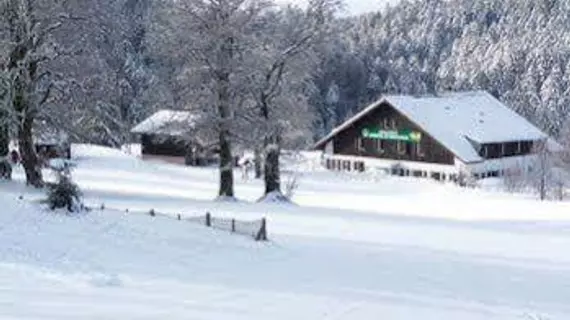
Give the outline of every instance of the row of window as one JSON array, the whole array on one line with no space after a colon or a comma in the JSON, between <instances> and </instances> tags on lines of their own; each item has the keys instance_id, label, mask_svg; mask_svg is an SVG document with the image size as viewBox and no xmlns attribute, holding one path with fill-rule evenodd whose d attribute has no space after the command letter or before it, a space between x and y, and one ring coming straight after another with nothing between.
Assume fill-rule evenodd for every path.
<instances>
[{"instance_id":1,"label":"row of window","mask_svg":"<svg viewBox=\"0 0 570 320\"><path fill-rule=\"evenodd\" d=\"M441 172L431 172L420 170L413 170L402 168L392 168L392 175L417 177L424 178L429 178L440 181L451 181L456 182L460 179L458 174L449 174Z\"/></svg>"},{"instance_id":2,"label":"row of window","mask_svg":"<svg viewBox=\"0 0 570 320\"><path fill-rule=\"evenodd\" d=\"M412 156L414 152L417 157L422 157L426 156L420 143L410 143L405 141L401 141L397 140L399 141L395 141L396 145L396 150L398 154ZM364 151L373 152L377 153L382 154L390 147L390 144L395 142L385 140L377 139L374 140L374 146L372 150L368 149L364 147L364 140L360 137L356 137L356 150L360 152Z\"/></svg>"},{"instance_id":3,"label":"row of window","mask_svg":"<svg viewBox=\"0 0 570 320\"><path fill-rule=\"evenodd\" d=\"M440 181L451 181L457 183L464 179L459 174L455 174L439 172L431 172L420 170L414 170L398 167L394 167L385 171L389 174L402 177L409 176L423 178L429 178ZM365 172L365 163L362 161L356 161L333 159L326 159L326 168L330 170L350 172ZM493 170L495 171L490 171L472 174L476 180L492 177L501 177L505 175L505 170Z\"/></svg>"},{"instance_id":4,"label":"row of window","mask_svg":"<svg viewBox=\"0 0 570 320\"><path fill-rule=\"evenodd\" d=\"M519 141L515 142L500 143L490 144L483 144L480 150L479 155L486 159L491 159L512 156L523 155L530 154L532 150L533 145L533 141Z\"/></svg>"},{"instance_id":5,"label":"row of window","mask_svg":"<svg viewBox=\"0 0 570 320\"><path fill-rule=\"evenodd\" d=\"M410 176L422 178L429 178L440 181L449 181L458 182L460 178L458 174L449 174L441 172L430 172L422 170L414 170L398 167L394 167L386 170L386 173L397 176ZM337 171L352 172L365 172L365 163L362 161L357 161L334 159L326 159L325 165L327 169Z\"/></svg>"},{"instance_id":6,"label":"row of window","mask_svg":"<svg viewBox=\"0 0 570 320\"><path fill-rule=\"evenodd\" d=\"M326 159L326 168L330 170L342 171L346 171L348 172L352 171L363 172L365 171L365 165L363 161L352 161L348 160L330 159Z\"/></svg>"}]
</instances>

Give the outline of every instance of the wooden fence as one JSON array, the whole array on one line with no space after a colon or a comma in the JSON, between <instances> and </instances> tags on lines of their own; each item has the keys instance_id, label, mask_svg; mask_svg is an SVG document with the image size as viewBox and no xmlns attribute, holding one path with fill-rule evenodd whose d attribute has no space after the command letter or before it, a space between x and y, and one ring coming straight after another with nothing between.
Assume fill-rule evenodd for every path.
<instances>
[{"instance_id":1,"label":"wooden fence","mask_svg":"<svg viewBox=\"0 0 570 320\"><path fill-rule=\"evenodd\" d=\"M175 217L178 219L201 224L214 229L222 230L237 234L253 237L256 241L268 241L267 228L267 220L264 218L257 220L249 220L249 221L232 218L226 218L214 217L211 213L207 212L206 215L186 217L179 214ZM171 215L158 213L152 209L149 212L152 217L157 215L173 217Z\"/></svg>"}]
</instances>

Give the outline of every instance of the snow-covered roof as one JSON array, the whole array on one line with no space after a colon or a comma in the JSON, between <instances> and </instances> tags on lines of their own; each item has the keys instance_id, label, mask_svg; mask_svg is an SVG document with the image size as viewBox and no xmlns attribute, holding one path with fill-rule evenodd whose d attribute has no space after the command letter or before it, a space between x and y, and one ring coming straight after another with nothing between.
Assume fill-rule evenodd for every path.
<instances>
[{"instance_id":1,"label":"snow-covered roof","mask_svg":"<svg viewBox=\"0 0 570 320\"><path fill-rule=\"evenodd\" d=\"M389 95L372 104L356 115L335 129L328 135L315 144L318 147L325 143L373 110L385 103L389 104L452 152L462 161L467 163L483 161L469 140L478 143L496 143L514 141L541 140L549 137L524 118L485 91L468 91L470 92L447 93L434 96L426 96L420 97L397 95Z\"/></svg>"},{"instance_id":2,"label":"snow-covered roof","mask_svg":"<svg viewBox=\"0 0 570 320\"><path fill-rule=\"evenodd\" d=\"M161 134L175 136L180 136L185 134L195 128L198 118L198 116L188 111L160 110L155 113L151 116L140 123L131 130L132 133L143 134Z\"/></svg>"}]
</instances>

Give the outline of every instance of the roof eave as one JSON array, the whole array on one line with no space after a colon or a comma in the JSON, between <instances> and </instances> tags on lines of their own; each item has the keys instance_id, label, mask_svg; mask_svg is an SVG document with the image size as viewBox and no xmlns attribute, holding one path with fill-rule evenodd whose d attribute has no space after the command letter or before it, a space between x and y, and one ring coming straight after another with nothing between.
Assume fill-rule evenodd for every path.
<instances>
[{"instance_id":1,"label":"roof eave","mask_svg":"<svg viewBox=\"0 0 570 320\"><path fill-rule=\"evenodd\" d=\"M476 160L465 161L460 159L463 164L468 165L474 165L484 163L485 161L484 159Z\"/></svg>"},{"instance_id":2,"label":"roof eave","mask_svg":"<svg viewBox=\"0 0 570 320\"><path fill-rule=\"evenodd\" d=\"M313 149L319 149L334 137L348 128L353 124L371 112L384 103L388 101L384 95L378 100L372 103L360 112L345 121L340 125L336 127L327 135L318 141L313 145Z\"/></svg>"}]
</instances>

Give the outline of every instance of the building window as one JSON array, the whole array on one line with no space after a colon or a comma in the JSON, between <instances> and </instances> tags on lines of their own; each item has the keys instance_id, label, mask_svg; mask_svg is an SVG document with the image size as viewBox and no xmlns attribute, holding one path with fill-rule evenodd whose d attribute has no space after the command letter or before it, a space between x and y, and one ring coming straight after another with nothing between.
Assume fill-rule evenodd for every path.
<instances>
[{"instance_id":1,"label":"building window","mask_svg":"<svg viewBox=\"0 0 570 320\"><path fill-rule=\"evenodd\" d=\"M362 161L355 161L357 162L353 162L353 171L362 172L364 172L364 162Z\"/></svg>"},{"instance_id":2,"label":"building window","mask_svg":"<svg viewBox=\"0 0 570 320\"><path fill-rule=\"evenodd\" d=\"M405 143L405 151L406 155L411 155L412 153L412 144L410 143Z\"/></svg>"},{"instance_id":3,"label":"building window","mask_svg":"<svg viewBox=\"0 0 570 320\"><path fill-rule=\"evenodd\" d=\"M357 137L355 142L355 146L356 150L358 153L362 151L363 151L364 147L363 149L363 141L361 137Z\"/></svg>"},{"instance_id":4,"label":"building window","mask_svg":"<svg viewBox=\"0 0 570 320\"><path fill-rule=\"evenodd\" d=\"M416 155L421 158L425 156L424 151L423 153L423 149L420 142L419 142L415 144L416 151Z\"/></svg>"},{"instance_id":5,"label":"building window","mask_svg":"<svg viewBox=\"0 0 570 320\"><path fill-rule=\"evenodd\" d=\"M397 141L397 152L400 154L405 154L406 152L406 147L402 141Z\"/></svg>"},{"instance_id":6,"label":"building window","mask_svg":"<svg viewBox=\"0 0 570 320\"><path fill-rule=\"evenodd\" d=\"M383 117L383 128L385 129L389 129L389 120L386 116L384 119Z\"/></svg>"},{"instance_id":7,"label":"building window","mask_svg":"<svg viewBox=\"0 0 570 320\"><path fill-rule=\"evenodd\" d=\"M392 118L391 121L391 128L394 130L396 130L397 125L396 120L397 119Z\"/></svg>"},{"instance_id":8,"label":"building window","mask_svg":"<svg viewBox=\"0 0 570 320\"><path fill-rule=\"evenodd\" d=\"M483 145L482 148L481 156L484 158L487 158L488 156L488 147L485 145Z\"/></svg>"},{"instance_id":9,"label":"building window","mask_svg":"<svg viewBox=\"0 0 570 320\"><path fill-rule=\"evenodd\" d=\"M377 139L376 142L376 148L378 153L384 153L385 147L385 141L380 139Z\"/></svg>"},{"instance_id":10,"label":"building window","mask_svg":"<svg viewBox=\"0 0 570 320\"><path fill-rule=\"evenodd\" d=\"M516 154L519 155L522 153L522 146L521 141L518 141L517 144Z\"/></svg>"}]
</instances>

